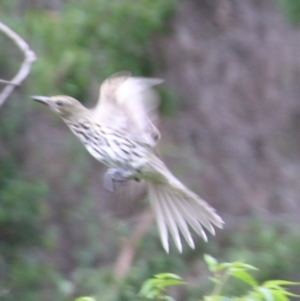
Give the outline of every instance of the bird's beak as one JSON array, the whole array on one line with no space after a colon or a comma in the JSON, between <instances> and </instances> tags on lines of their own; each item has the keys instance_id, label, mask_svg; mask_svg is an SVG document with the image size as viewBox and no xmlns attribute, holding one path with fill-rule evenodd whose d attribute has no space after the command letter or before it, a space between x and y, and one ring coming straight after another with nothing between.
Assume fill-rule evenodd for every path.
<instances>
[{"instance_id":1,"label":"bird's beak","mask_svg":"<svg viewBox=\"0 0 300 301\"><path fill-rule=\"evenodd\" d=\"M49 105L50 98L45 96L31 96L32 99L43 104L48 105Z\"/></svg>"}]
</instances>

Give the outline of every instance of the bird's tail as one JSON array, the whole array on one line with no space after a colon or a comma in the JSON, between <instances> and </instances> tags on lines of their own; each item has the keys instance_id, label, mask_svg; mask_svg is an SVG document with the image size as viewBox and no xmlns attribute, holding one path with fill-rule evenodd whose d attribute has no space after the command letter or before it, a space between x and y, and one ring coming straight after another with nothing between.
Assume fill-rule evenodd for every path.
<instances>
[{"instance_id":1,"label":"bird's tail","mask_svg":"<svg viewBox=\"0 0 300 301\"><path fill-rule=\"evenodd\" d=\"M149 199L155 213L163 248L169 253L168 232L169 230L180 253L182 250L182 246L179 232L181 232L184 237L191 248L195 247L188 225L195 230L198 235L202 236L205 241L207 241L207 237L203 228L205 228L214 235L215 231L213 225L222 228L224 223L222 219L209 204L182 184L169 170L161 160L155 157L150 164L158 173L158 178L156 182L154 178L148 181Z\"/></svg>"}]
</instances>

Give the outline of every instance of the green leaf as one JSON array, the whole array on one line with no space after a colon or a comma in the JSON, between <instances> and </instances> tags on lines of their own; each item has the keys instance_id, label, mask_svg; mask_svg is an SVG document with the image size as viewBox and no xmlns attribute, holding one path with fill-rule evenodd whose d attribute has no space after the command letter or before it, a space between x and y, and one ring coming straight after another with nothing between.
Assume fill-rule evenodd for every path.
<instances>
[{"instance_id":1,"label":"green leaf","mask_svg":"<svg viewBox=\"0 0 300 301\"><path fill-rule=\"evenodd\" d=\"M147 297L145 296L152 290L154 286L153 279L149 279L144 282L138 295L143 296ZM81 301L83 300L78 300ZM76 299L75 301L77 301Z\"/></svg>"},{"instance_id":2,"label":"green leaf","mask_svg":"<svg viewBox=\"0 0 300 301\"><path fill-rule=\"evenodd\" d=\"M216 271L221 271L226 269L230 269L232 267L232 263L219 263L221 264L217 264L215 270Z\"/></svg>"},{"instance_id":3,"label":"green leaf","mask_svg":"<svg viewBox=\"0 0 300 301\"><path fill-rule=\"evenodd\" d=\"M281 293L287 296L296 297L300 297L300 295L299 294L295 294L287 291L286 290L282 290L284 291L281 291Z\"/></svg>"},{"instance_id":4,"label":"green leaf","mask_svg":"<svg viewBox=\"0 0 300 301\"><path fill-rule=\"evenodd\" d=\"M262 295L264 299L262 300L270 301L274 301L275 299L273 295L273 294L272 290L264 287L259 287L255 289Z\"/></svg>"},{"instance_id":5,"label":"green leaf","mask_svg":"<svg viewBox=\"0 0 300 301\"><path fill-rule=\"evenodd\" d=\"M278 291L273 291L273 293L275 301L289 301L289 300L285 295Z\"/></svg>"},{"instance_id":6,"label":"green leaf","mask_svg":"<svg viewBox=\"0 0 300 301\"><path fill-rule=\"evenodd\" d=\"M230 270L234 269L251 270L258 270L257 268L251 265L238 261L230 263L227 262L218 264L216 260L216 262L212 264L214 265L213 268L214 268L213 272L225 270L226 269ZM213 259L215 260L214 257Z\"/></svg>"},{"instance_id":7,"label":"green leaf","mask_svg":"<svg viewBox=\"0 0 300 301\"><path fill-rule=\"evenodd\" d=\"M243 297L242 299L238 299L236 300L247 301L257 301L257 298L253 298L248 296Z\"/></svg>"},{"instance_id":8,"label":"green leaf","mask_svg":"<svg viewBox=\"0 0 300 301\"><path fill-rule=\"evenodd\" d=\"M237 278L254 287L258 285L258 284L254 277L247 272L243 270L233 270L231 273L231 275Z\"/></svg>"},{"instance_id":9,"label":"green leaf","mask_svg":"<svg viewBox=\"0 0 300 301\"><path fill-rule=\"evenodd\" d=\"M249 264L248 264L238 261L234 262L231 265L232 267L246 270L258 270L257 268Z\"/></svg>"},{"instance_id":10,"label":"green leaf","mask_svg":"<svg viewBox=\"0 0 300 301\"><path fill-rule=\"evenodd\" d=\"M211 272L215 272L216 270L218 265L218 261L216 259L211 256L207 254L204 255L204 260L206 263L208 267Z\"/></svg>"},{"instance_id":11,"label":"green leaf","mask_svg":"<svg viewBox=\"0 0 300 301\"><path fill-rule=\"evenodd\" d=\"M300 282L294 282L283 280L269 280L271 281L267 281L263 283L263 286L268 287L272 287L285 286L300 285Z\"/></svg>"},{"instance_id":12,"label":"green leaf","mask_svg":"<svg viewBox=\"0 0 300 301\"><path fill-rule=\"evenodd\" d=\"M175 274L169 273L159 273L161 274L157 274L154 276L156 279L156 284L161 286L164 287L170 286L173 285L182 285L186 283L182 280L182 278Z\"/></svg>"},{"instance_id":13,"label":"green leaf","mask_svg":"<svg viewBox=\"0 0 300 301\"><path fill-rule=\"evenodd\" d=\"M181 280L183 279L177 275L169 273L162 273L154 276L154 278L146 280L143 284L141 289L138 295L149 299L159 298L160 299L164 299L168 296L164 296L163 293L166 288L170 286L181 285L185 284L185 282Z\"/></svg>"},{"instance_id":14,"label":"green leaf","mask_svg":"<svg viewBox=\"0 0 300 301\"><path fill-rule=\"evenodd\" d=\"M233 299L228 297L222 296L218 296L220 297L219 300L222 301L232 301Z\"/></svg>"},{"instance_id":15,"label":"green leaf","mask_svg":"<svg viewBox=\"0 0 300 301\"><path fill-rule=\"evenodd\" d=\"M78 297L80 298L76 298L75 301L96 301L96 299L92 297Z\"/></svg>"},{"instance_id":16,"label":"green leaf","mask_svg":"<svg viewBox=\"0 0 300 301\"><path fill-rule=\"evenodd\" d=\"M169 280L163 280L158 282L160 283L156 283L159 285L163 287L174 286L178 285L182 285L186 284L186 282L179 280L171 279Z\"/></svg>"},{"instance_id":17,"label":"green leaf","mask_svg":"<svg viewBox=\"0 0 300 301\"><path fill-rule=\"evenodd\" d=\"M170 296L165 296L159 299L169 301L175 301L175 299Z\"/></svg>"},{"instance_id":18,"label":"green leaf","mask_svg":"<svg viewBox=\"0 0 300 301\"><path fill-rule=\"evenodd\" d=\"M278 292L287 296L291 296L298 297L299 295L291 293L292 292L287 291L284 287L278 286L273 286L269 288L274 292Z\"/></svg>"},{"instance_id":19,"label":"green leaf","mask_svg":"<svg viewBox=\"0 0 300 301\"><path fill-rule=\"evenodd\" d=\"M209 280L217 284L221 284L221 281L218 279L214 277L209 277Z\"/></svg>"},{"instance_id":20,"label":"green leaf","mask_svg":"<svg viewBox=\"0 0 300 301\"><path fill-rule=\"evenodd\" d=\"M153 277L160 279L170 279L168 278L173 279L181 280L183 279L179 276L175 274L169 273L159 273L161 274L157 274Z\"/></svg>"}]
</instances>

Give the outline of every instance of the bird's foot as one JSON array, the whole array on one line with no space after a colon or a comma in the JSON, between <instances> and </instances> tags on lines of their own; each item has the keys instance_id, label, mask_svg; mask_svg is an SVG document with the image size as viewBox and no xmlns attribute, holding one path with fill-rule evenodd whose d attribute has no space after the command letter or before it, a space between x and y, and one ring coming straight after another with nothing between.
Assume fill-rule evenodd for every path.
<instances>
[{"instance_id":1,"label":"bird's foot","mask_svg":"<svg viewBox=\"0 0 300 301\"><path fill-rule=\"evenodd\" d=\"M111 192L115 192L116 191L118 186L120 185L124 185L129 179L133 179L134 173L131 171L125 169L119 168L109 168L105 174L104 179L104 188Z\"/></svg>"}]
</instances>

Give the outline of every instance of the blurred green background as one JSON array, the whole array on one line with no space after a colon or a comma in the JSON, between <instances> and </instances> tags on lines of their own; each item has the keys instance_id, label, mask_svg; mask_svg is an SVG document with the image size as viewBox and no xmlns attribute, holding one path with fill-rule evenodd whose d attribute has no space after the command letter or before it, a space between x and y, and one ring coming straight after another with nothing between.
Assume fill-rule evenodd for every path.
<instances>
[{"instance_id":1,"label":"blurred green background","mask_svg":"<svg viewBox=\"0 0 300 301\"><path fill-rule=\"evenodd\" d=\"M210 289L206 279L208 273L202 259L205 252L221 260L242 260L259 267L258 278L262 280L272 278L299 280L300 268L300 141L299 137L300 123L300 29L300 8L298 0L226 0L222 1L190 0L183 1L167 0L12 0L0 2L0 20L21 35L36 53L38 58L24 84L13 93L0 110L0 301L70 300L83 295L93 295L104 301L138 300L137 293L143 281L156 273L167 272L179 274L189 283L188 287L176 289L173 293L177 300L197 300ZM61 121L49 111L31 100L30 95L69 94L91 107L95 104L100 83L108 76L120 70L130 70L134 75L162 77L167 81L159 89L161 96L161 121L162 141L159 148L171 170L190 187L215 207L226 222L224 230L220 231L206 243L195 237L197 244L196 250L190 250L185 246L183 254L179 254L173 244L169 256L162 249L155 224L143 225L143 217L147 216L148 204L142 200L143 191L138 186L113 196L102 189L102 179L105 168L90 157ZM23 59L22 54L12 41L0 32L0 78L8 80L16 73ZM146 230L131 248L134 260L125 262L131 269L123 271L118 261L132 242L138 229L144 226ZM236 294L244 288L234 284L228 294ZM118 281L115 276L123 272L125 277Z\"/></svg>"}]
</instances>

